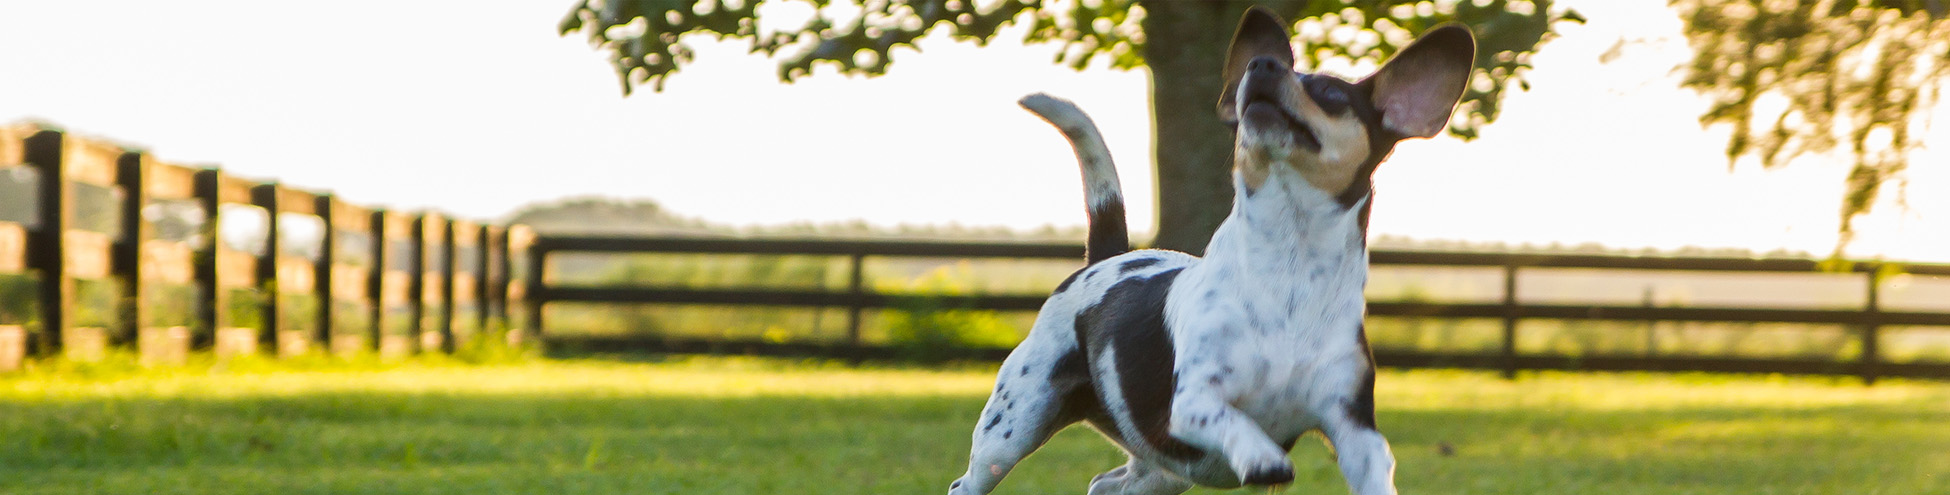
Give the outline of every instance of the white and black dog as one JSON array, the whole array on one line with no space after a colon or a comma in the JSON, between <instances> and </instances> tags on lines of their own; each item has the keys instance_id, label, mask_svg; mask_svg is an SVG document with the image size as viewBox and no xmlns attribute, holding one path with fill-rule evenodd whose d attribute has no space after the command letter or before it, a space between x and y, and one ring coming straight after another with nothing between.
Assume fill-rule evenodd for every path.
<instances>
[{"instance_id":1,"label":"white and black dog","mask_svg":"<svg viewBox=\"0 0 1950 495\"><path fill-rule=\"evenodd\" d=\"M1129 454L1129 463L1094 477L1089 494L1178 494L1196 486L1284 485L1293 478L1288 452L1301 434L1319 430L1335 449L1341 469L1354 494L1393 494L1394 457L1374 423L1374 366L1364 333L1364 287L1368 268L1365 235L1373 171L1401 139L1432 137L1444 128L1467 84L1476 48L1469 29L1453 25L1434 28L1359 83L1295 71L1288 23L1257 7L1246 14L1229 48L1224 75L1229 82L1218 106L1224 120L1235 123L1234 206L1200 258L1174 251L1129 249L1121 196L1113 165L1093 122L1072 104L1041 95L1028 96L1021 103L1058 127L1071 141L1081 162L1091 223L1087 249L1088 266L1063 281L1044 305L1028 337L1007 358L974 430L969 469L950 486L950 495L987 495L1017 463L1070 423L1086 421Z\"/></svg>"}]
</instances>

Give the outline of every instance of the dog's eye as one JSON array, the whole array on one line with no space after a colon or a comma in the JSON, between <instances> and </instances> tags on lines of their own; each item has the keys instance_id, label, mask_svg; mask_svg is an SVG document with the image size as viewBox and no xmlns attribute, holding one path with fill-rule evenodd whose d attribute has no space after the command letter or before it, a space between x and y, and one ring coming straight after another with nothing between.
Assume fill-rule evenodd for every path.
<instances>
[{"instance_id":1,"label":"dog's eye","mask_svg":"<svg viewBox=\"0 0 1950 495\"><path fill-rule=\"evenodd\" d=\"M1339 86L1331 84L1314 84L1309 88L1313 98L1322 109L1329 113L1339 113L1349 108L1350 102L1348 94Z\"/></svg>"}]
</instances>

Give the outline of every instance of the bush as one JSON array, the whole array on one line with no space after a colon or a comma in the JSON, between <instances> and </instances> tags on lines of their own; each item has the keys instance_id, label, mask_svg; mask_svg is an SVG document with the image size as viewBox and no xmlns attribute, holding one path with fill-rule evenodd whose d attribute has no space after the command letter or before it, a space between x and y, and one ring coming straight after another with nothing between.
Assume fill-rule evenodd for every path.
<instances>
[{"instance_id":1,"label":"bush","mask_svg":"<svg viewBox=\"0 0 1950 495\"><path fill-rule=\"evenodd\" d=\"M37 320L38 284L36 277L28 274L0 274L0 325L24 325Z\"/></svg>"},{"instance_id":2,"label":"bush","mask_svg":"<svg viewBox=\"0 0 1950 495\"><path fill-rule=\"evenodd\" d=\"M996 312L955 307L946 297L970 294L966 284L956 281L972 279L966 262L952 267L937 268L909 283L904 292L915 295L901 298L887 315L886 322L890 342L908 348L920 359L941 358L950 350L960 348L1004 348L1012 346L1020 340L1021 330L1001 318Z\"/></svg>"}]
</instances>

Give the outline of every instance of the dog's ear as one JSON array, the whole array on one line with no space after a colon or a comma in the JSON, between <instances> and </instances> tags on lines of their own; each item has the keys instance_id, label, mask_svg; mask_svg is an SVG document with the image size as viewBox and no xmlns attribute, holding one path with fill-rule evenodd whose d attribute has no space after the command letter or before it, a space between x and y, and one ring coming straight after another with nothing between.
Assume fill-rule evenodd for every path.
<instances>
[{"instance_id":1,"label":"dog's ear","mask_svg":"<svg viewBox=\"0 0 1950 495\"><path fill-rule=\"evenodd\" d=\"M1229 47L1223 74L1226 82L1218 106L1218 112L1221 120L1229 123L1237 121L1236 94L1238 86L1251 60L1260 56L1272 56L1290 68L1295 64L1289 25L1276 14L1261 6L1254 6L1245 13Z\"/></svg>"},{"instance_id":2,"label":"dog's ear","mask_svg":"<svg viewBox=\"0 0 1950 495\"><path fill-rule=\"evenodd\" d=\"M1406 137L1428 138L1437 135L1445 127L1471 76L1476 47L1474 37L1468 28L1457 24L1447 24L1431 30L1386 62L1376 73L1358 84L1369 87L1372 102L1380 114L1383 126Z\"/></svg>"}]
</instances>

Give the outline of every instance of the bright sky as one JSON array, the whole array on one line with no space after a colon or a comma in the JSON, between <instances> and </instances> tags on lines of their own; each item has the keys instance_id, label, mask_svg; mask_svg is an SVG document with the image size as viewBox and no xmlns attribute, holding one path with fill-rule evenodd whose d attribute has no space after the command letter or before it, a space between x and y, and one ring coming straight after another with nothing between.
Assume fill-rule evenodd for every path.
<instances>
[{"instance_id":1,"label":"bright sky","mask_svg":"<svg viewBox=\"0 0 1950 495\"><path fill-rule=\"evenodd\" d=\"M623 98L609 65L580 36L558 37L553 28L572 2L356 1L334 2L9 0L0 11L0 122L39 118L76 132L145 147L165 161L220 165L232 173L334 192L351 201L405 208L432 207L472 218L495 219L526 203L579 195L654 199L681 214L734 224L862 219L881 224L955 223L1026 228L1083 223L1080 181L1067 143L1013 102L1038 90L1074 100L1097 119L1119 160L1136 230L1148 230L1153 213L1146 75L1142 72L1073 71L1050 64L1055 45L1023 46L1010 35L984 48L937 39L924 43L925 54L898 54L891 75L867 80L823 73L789 86L776 83L774 61L743 53L745 43L692 39L698 60L669 81L665 92ZM1721 154L1726 131L1698 127L1703 100L1677 87L1674 68L1689 56L1677 17L1657 2L1571 1L1592 22L1568 27L1534 59L1533 91L1509 93L1502 118L1472 143L1446 138L1404 143L1377 175L1376 233L1435 239L1672 248L1690 245L1825 253L1832 246L1845 161L1805 162L1771 172L1745 161L1730 170ZM1950 168L1941 149L1914 154L1906 209L1886 205L1862 222L1856 254L1950 262ZM1597 57L1621 39L1636 41L1610 65ZM1925 142L1950 143L1950 132L1938 125Z\"/></svg>"}]
</instances>

